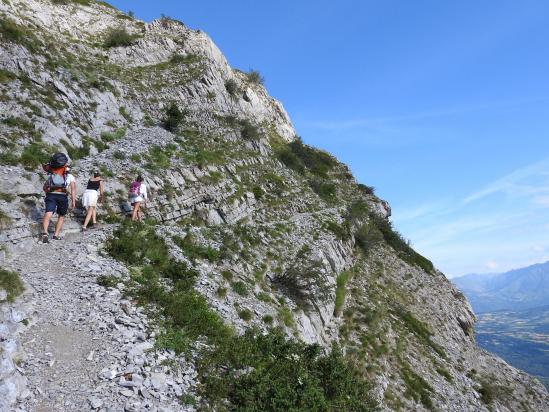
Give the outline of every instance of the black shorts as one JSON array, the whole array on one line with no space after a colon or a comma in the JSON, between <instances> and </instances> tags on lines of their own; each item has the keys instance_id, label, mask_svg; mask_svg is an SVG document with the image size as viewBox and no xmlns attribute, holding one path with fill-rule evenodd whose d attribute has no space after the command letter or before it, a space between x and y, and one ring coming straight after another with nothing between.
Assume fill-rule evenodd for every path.
<instances>
[{"instance_id":1,"label":"black shorts","mask_svg":"<svg viewBox=\"0 0 549 412\"><path fill-rule=\"evenodd\" d=\"M61 194L47 193L45 199L46 213L49 212L56 213L60 216L66 216L68 209L68 196L65 194Z\"/></svg>"}]
</instances>

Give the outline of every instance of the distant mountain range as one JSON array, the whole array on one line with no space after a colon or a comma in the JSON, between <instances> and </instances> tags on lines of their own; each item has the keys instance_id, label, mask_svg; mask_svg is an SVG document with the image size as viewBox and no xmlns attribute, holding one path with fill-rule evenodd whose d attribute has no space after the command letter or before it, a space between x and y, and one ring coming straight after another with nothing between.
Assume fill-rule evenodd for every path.
<instances>
[{"instance_id":1,"label":"distant mountain range","mask_svg":"<svg viewBox=\"0 0 549 412\"><path fill-rule=\"evenodd\" d=\"M547 305L549 301L549 262L538 264L498 274L471 274L451 279L454 284L467 296L476 314L501 310L521 311Z\"/></svg>"}]
</instances>

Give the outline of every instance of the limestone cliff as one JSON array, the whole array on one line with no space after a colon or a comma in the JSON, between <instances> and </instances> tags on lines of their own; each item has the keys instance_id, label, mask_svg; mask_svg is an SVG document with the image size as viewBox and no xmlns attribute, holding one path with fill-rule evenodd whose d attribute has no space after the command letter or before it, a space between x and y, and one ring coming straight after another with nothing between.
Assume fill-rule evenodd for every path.
<instances>
[{"instance_id":1,"label":"limestone cliff","mask_svg":"<svg viewBox=\"0 0 549 412\"><path fill-rule=\"evenodd\" d=\"M473 328L475 318L465 297L426 259L414 252L389 226L390 207L374 195L371 188L358 184L346 167L331 156L301 143L282 104L270 97L256 77L232 68L208 36L167 17L146 24L98 1L1 0L0 5L0 157L2 167L0 185L1 262L24 271L25 265L15 263L34 249L42 210L40 162L53 150L64 150L71 156L81 192L90 172L98 168L106 179L108 196L100 211L104 220L116 225L127 210L126 189L136 172L143 172L152 194L146 213L176 259L186 263L199 273L194 287L226 322L242 333L253 326L265 331L272 323L282 327L287 335L328 348L336 342L374 385L372 392L384 410L541 411L549 407L549 395L540 383L476 346ZM190 256L190 240L212 254L207 256ZM4 311L4 340L17 322ZM67 230L77 229L78 210L75 219L67 224ZM121 276L130 276L127 270L116 267Z\"/></svg>"}]
</instances>

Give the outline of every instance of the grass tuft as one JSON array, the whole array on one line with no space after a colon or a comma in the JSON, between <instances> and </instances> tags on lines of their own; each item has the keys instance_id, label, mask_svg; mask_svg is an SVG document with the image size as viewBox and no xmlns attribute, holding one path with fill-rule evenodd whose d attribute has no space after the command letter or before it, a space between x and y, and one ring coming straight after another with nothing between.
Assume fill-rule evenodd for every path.
<instances>
[{"instance_id":1,"label":"grass tuft","mask_svg":"<svg viewBox=\"0 0 549 412\"><path fill-rule=\"evenodd\" d=\"M24 287L18 273L10 271L4 269L0 269L0 290L2 289L7 292L7 301L12 302L24 291Z\"/></svg>"}]
</instances>

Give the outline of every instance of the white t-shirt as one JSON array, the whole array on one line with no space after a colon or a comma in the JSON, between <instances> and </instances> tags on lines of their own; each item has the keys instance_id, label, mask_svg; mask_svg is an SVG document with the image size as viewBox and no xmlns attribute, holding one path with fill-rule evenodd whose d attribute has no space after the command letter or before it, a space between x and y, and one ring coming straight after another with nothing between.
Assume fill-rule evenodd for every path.
<instances>
[{"instance_id":1,"label":"white t-shirt","mask_svg":"<svg viewBox=\"0 0 549 412\"><path fill-rule=\"evenodd\" d=\"M76 182L75 176L67 172L65 183L65 191L57 192L48 192L54 194L58 194L67 195L67 191L69 190L70 186L71 183Z\"/></svg>"},{"instance_id":2,"label":"white t-shirt","mask_svg":"<svg viewBox=\"0 0 549 412\"><path fill-rule=\"evenodd\" d=\"M141 183L139 193L139 195L131 198L132 203L135 202L141 202L145 200L148 200L148 197L146 185L143 183Z\"/></svg>"}]
</instances>

